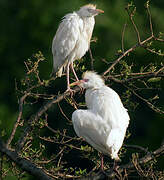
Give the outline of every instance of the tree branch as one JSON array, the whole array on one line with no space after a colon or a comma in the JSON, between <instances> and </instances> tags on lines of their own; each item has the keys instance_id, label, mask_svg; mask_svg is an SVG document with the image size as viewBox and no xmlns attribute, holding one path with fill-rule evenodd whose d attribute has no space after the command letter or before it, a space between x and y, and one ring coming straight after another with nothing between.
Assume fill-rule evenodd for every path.
<instances>
[{"instance_id":1,"label":"tree branch","mask_svg":"<svg viewBox=\"0 0 164 180\"><path fill-rule=\"evenodd\" d=\"M18 117L14 125L13 129L9 138L8 138L6 146L8 147L12 141L16 132L16 130L20 122L22 116L23 110L23 105L24 101L29 94L28 92L27 94L23 95L20 100L19 105L19 112Z\"/></svg>"},{"instance_id":2,"label":"tree branch","mask_svg":"<svg viewBox=\"0 0 164 180\"><path fill-rule=\"evenodd\" d=\"M126 171L130 170L135 169L135 167L134 163L130 162L130 163L123 165L122 165L117 169L117 173L115 170L107 170L104 172L101 171L94 175L89 176L80 178L77 179L81 180L101 180L109 178L113 178L114 177L118 174L122 173L125 169ZM137 160L137 164L141 165L147 163L155 158L159 157L160 155L164 154L164 145L161 146L161 147L157 149L153 152L148 154L141 158Z\"/></svg>"},{"instance_id":3,"label":"tree branch","mask_svg":"<svg viewBox=\"0 0 164 180\"><path fill-rule=\"evenodd\" d=\"M39 168L34 164L30 161L19 156L16 151L9 150L2 141L0 138L0 152L6 155L20 167L21 169L34 176L38 178L36 179L43 180L51 180L53 179L48 176L46 174L41 168Z\"/></svg>"},{"instance_id":4,"label":"tree branch","mask_svg":"<svg viewBox=\"0 0 164 180\"><path fill-rule=\"evenodd\" d=\"M28 121L27 119L28 124L27 125L24 129L24 131L18 141L17 147L16 148L17 152L21 151L21 150L23 147L25 143L27 138L31 132L32 132L33 128L34 125L43 114L54 104L59 102L65 98L63 97L69 96L70 94L70 92L64 92L63 94L59 95L55 98L54 99L49 101L44 105L40 108L36 114L31 116L29 119ZM75 87L74 90L75 93L79 92L80 88L79 87Z\"/></svg>"},{"instance_id":5,"label":"tree branch","mask_svg":"<svg viewBox=\"0 0 164 180\"><path fill-rule=\"evenodd\" d=\"M125 83L133 81L140 79L150 78L155 77L164 77L164 73L159 73L153 72L155 73L142 74L144 75L141 74L140 76L136 74L136 76L129 78L120 80L116 78L114 77L116 76L106 76L105 79L113 80L114 81L119 83L123 83L127 82Z\"/></svg>"},{"instance_id":6,"label":"tree branch","mask_svg":"<svg viewBox=\"0 0 164 180\"><path fill-rule=\"evenodd\" d=\"M153 37L155 36L150 36L150 37L139 43L141 44L138 44L138 43L133 46L122 54L119 58L115 60L111 66L103 73L103 76L110 72L111 69L118 63L119 63L120 60L124 57L128 55L128 53L132 52L133 51L137 48L142 46L143 45L147 42L155 38Z\"/></svg>"}]
</instances>

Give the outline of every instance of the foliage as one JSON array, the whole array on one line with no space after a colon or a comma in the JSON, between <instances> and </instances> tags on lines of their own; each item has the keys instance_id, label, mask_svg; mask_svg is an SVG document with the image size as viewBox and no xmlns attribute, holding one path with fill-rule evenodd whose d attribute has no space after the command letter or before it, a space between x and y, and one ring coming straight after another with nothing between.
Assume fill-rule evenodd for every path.
<instances>
[{"instance_id":1,"label":"foliage","mask_svg":"<svg viewBox=\"0 0 164 180\"><path fill-rule=\"evenodd\" d=\"M73 130L71 120L71 115L74 110L78 108L85 108L84 97L78 93L80 88L75 88L76 95L71 97L65 92L66 84L62 83L64 78L59 79L49 78L51 69L49 60L51 53L47 50L51 41L58 23L59 19L53 20L54 17L61 17L70 9L74 10L73 5L77 7L83 4L79 1L73 1L65 2L63 6L61 1L57 0L55 10L53 0L48 4L41 1L34 1L20 2L16 5L5 1L1 2L3 9L7 11L8 15L4 27L8 21L10 27L14 22L17 26L13 29L15 36L11 35L9 27L6 33L3 29L1 33L3 45L0 51L3 58L9 60L2 63L2 68L12 72L13 76L22 81L14 80L3 69L1 78L5 77L9 81L13 80L12 89L8 84L2 85L1 92L5 95L0 99L5 103L0 104L0 122L1 128L0 149L1 153L0 164L1 173L0 174L1 179L15 179L24 179L28 177L27 172L32 175L36 175L34 170L33 174L19 164L12 156L13 151L22 161L26 160L48 176L54 179L59 178L79 178L87 175L88 177L98 176L99 164L99 156L95 150L91 147L81 138L77 138ZM164 87L163 78L164 77L163 52L164 35L161 31L164 27L162 15L161 2L152 2L150 12L149 1L145 4L145 10L142 4L127 3L124 11L122 0L97 3L105 10L105 15L97 19L95 30L96 37L91 44L91 51L81 60L75 62L75 67L80 76L86 69L92 69L96 71L101 72L107 84L115 89L120 95L125 105L129 111L131 119L131 124L125 141L129 145L124 145L119 153L122 161L118 170L118 174L112 171L113 163L107 156L105 160L105 172L108 177L114 176L119 179L132 178L139 178L160 179L164 178L163 166L164 160L162 156L164 149L161 144L163 136L163 132L164 96L163 91ZM16 99L13 93L14 85L16 88L16 96L18 100L19 108L17 119L15 116L18 107L15 106ZM11 47L5 38L8 32L8 39L14 43L13 50L9 53ZM24 62L24 68L20 60L30 55L32 51L36 52ZM23 77L23 72L25 68L25 76ZM105 176L99 173L100 177ZM12 16L13 21L9 21ZM8 97L8 93L13 95ZM18 28L21 24L22 29ZM42 52L46 54L45 58ZM5 81L1 79L2 84ZM18 11L21 6L23 8Z\"/></svg>"}]
</instances>

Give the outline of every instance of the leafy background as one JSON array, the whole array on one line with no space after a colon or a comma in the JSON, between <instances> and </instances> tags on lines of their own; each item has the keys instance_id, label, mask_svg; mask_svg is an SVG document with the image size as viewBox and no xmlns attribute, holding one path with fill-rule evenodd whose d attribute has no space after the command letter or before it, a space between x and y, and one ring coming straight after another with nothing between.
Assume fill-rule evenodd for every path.
<instances>
[{"instance_id":1,"label":"leafy background","mask_svg":"<svg viewBox=\"0 0 164 180\"><path fill-rule=\"evenodd\" d=\"M43 53L46 59L46 63L41 63L40 67L40 76L44 79L48 79L52 69L52 62L51 45L53 37L56 31L61 19L64 15L77 9L84 4L91 3L97 4L98 8L103 9L105 13L96 17L96 23L93 36L98 39L97 43L91 43L91 49L95 60L94 63L94 68L99 74L105 71L107 67L102 58L111 63L117 57L116 55L121 46L121 37L124 24L127 23L124 44L125 48L129 48L136 43L136 37L124 7L131 1L121 0L110 0L106 1L90 0L71 0L67 1L63 0L51 0L47 1L39 0L17 0L13 1L5 0L0 0L0 20L1 24L0 33L0 65L1 69L0 74L0 126L1 134L4 134L5 129L5 138L9 134L17 116L18 110L17 95L15 89L15 81L19 81L24 77L25 71L25 66L24 61L32 57L33 54L39 51ZM131 135L127 142L128 143L140 145L152 150L160 146L160 145L164 139L164 117L154 112L138 99L134 97L133 98L138 104L136 109L130 108L129 111L131 118L129 130ZM127 64L132 65L133 71L137 72L142 66L146 66L151 63L158 65L164 58L159 56L150 54L142 49L139 49L129 55L126 59ZM156 33L164 31L164 0L153 1L150 2L151 8L151 12L153 19L153 26ZM148 21L148 16L144 7L146 1L136 1L133 1L137 8L137 12L135 18L140 32L143 39L149 36ZM56 129L62 129L67 128L67 123L56 105L50 112L49 119L50 126ZM163 80L159 82L155 82L154 86L157 87L161 86L163 88L159 90L142 91L142 95L147 98L158 95L160 98L157 105L164 108L164 82ZM53 93L62 92L66 89L66 80L64 76L60 79L56 80L55 84L50 87L49 92ZM111 87L121 94L124 101L126 100L126 92L122 93L119 85L112 83ZM61 105L64 111L68 116L70 118L73 111L68 110L68 105L64 101ZM91 70L89 52L83 59L86 68ZM30 105L26 113L32 112L36 110ZM159 168L164 167L164 159L161 158ZM155 44L154 46L162 49L161 44ZM73 129L69 127L71 132L75 135ZM82 72L78 71L80 77ZM125 103L127 107L129 102Z\"/></svg>"}]
</instances>

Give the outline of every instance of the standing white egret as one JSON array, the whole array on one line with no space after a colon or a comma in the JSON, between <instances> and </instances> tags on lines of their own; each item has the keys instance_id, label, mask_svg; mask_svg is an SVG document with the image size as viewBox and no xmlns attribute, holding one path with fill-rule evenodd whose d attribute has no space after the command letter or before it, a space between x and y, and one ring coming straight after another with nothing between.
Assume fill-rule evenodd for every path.
<instances>
[{"instance_id":1,"label":"standing white egret","mask_svg":"<svg viewBox=\"0 0 164 180\"><path fill-rule=\"evenodd\" d=\"M56 34L53 39L52 45L53 63L53 74L55 74L59 77L61 77L62 73L66 68L67 78L67 90L70 90L69 81L69 67L71 66L73 72L75 76L76 80L78 80L78 78L73 67L73 61L82 58L88 50L90 46L90 42L95 22L94 16L99 15L97 14L105 12L99 9L96 9L96 6L91 4L87 4L89 5L82 6L78 11L71 13L67 14L63 19L58 28Z\"/></svg>"},{"instance_id":2,"label":"standing white egret","mask_svg":"<svg viewBox=\"0 0 164 180\"><path fill-rule=\"evenodd\" d=\"M85 97L86 105L88 109L84 110L77 110L73 112L72 116L72 120L75 132L79 137L83 137L87 142L100 152L106 155L110 155L112 159L119 161L118 153L122 145L130 119L127 111L124 107L118 94L114 90L110 88L105 85L103 79L98 75L94 72L88 71L83 74L83 79L79 81L72 83L72 85L79 85L86 89ZM101 163L101 167L103 170L103 157L102 155Z\"/></svg>"}]
</instances>

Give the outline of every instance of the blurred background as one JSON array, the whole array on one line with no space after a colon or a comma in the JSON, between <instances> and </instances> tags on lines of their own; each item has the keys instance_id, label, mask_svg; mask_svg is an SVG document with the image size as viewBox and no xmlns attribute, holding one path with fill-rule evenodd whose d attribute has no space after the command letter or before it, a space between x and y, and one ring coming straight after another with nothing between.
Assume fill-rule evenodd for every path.
<instances>
[{"instance_id":1,"label":"blurred background","mask_svg":"<svg viewBox=\"0 0 164 180\"><path fill-rule=\"evenodd\" d=\"M122 31L125 23L127 23L124 42L125 50L138 42L129 20L125 7L131 1L123 0L82 0L50 0L46 1L40 0L17 0L13 1L7 0L0 0L0 20L1 24L0 29L0 99L0 128L1 132L6 131L6 138L8 133L10 133L18 113L18 101L15 90L15 81L19 81L25 76L25 66L24 61L31 57L34 54L39 51L43 53L46 59L46 63L41 63L40 70L40 76L44 79L48 79L52 69L52 62L51 45L53 37L62 18L66 14L78 10L80 6L91 3L97 4L97 8L104 10L105 13L96 17L96 24L94 29L93 36L97 38L97 43L91 43L91 48L94 60L94 69L99 73L106 71L107 65L101 60L104 59L108 62L115 61L117 52L121 47L121 41ZM132 98L139 104L136 109L129 109L131 120L129 129L131 136L127 141L127 143L134 144L146 147L153 151L156 148L158 148L164 139L164 116L154 112L144 103L138 99ZM153 63L158 64L162 62L163 58L151 54L141 49L139 49L127 57L127 63L134 64L134 72L138 72L141 67ZM134 3L137 9L135 21L141 34L141 38L142 40L150 35L148 16L145 9L145 5L146 1L139 1L135 0ZM159 0L157 1L153 0L150 3L150 8L152 16L154 32L156 33L163 32L164 28L164 0ZM162 87L157 91L142 91L141 95L147 98L158 94L159 98L157 105L164 109L164 82L160 81L156 86ZM52 120L55 114L57 119L64 119L56 106L50 113L49 121L52 128L62 128L66 126L61 121L54 124ZM56 89L50 89L51 94L59 91L63 92L66 87L66 80L65 77L57 80ZM83 59L85 60L87 69L91 69L90 64L90 57L88 52ZM113 83L111 87L121 94L122 93L119 85ZM67 105L63 105L65 108L65 112L70 118L73 110L67 110ZM161 158L160 167L164 167L164 159ZM162 48L160 43L155 46ZM78 72L79 76L82 74Z\"/></svg>"}]
</instances>

